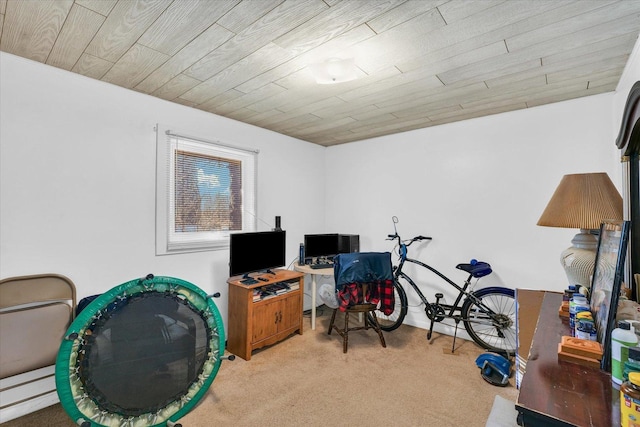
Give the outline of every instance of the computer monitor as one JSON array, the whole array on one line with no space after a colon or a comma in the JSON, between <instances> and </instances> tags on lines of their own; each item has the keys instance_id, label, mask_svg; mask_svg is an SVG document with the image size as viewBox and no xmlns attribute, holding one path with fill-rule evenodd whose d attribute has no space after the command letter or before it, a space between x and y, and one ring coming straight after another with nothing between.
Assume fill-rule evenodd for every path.
<instances>
[{"instance_id":1,"label":"computer monitor","mask_svg":"<svg viewBox=\"0 0 640 427\"><path fill-rule=\"evenodd\" d=\"M234 233L230 235L230 276L247 275L250 273L261 271L266 271L286 265L286 232L283 230L275 231L238 233Z\"/></svg>"},{"instance_id":2,"label":"computer monitor","mask_svg":"<svg viewBox=\"0 0 640 427\"><path fill-rule=\"evenodd\" d=\"M336 233L332 234L308 234L304 236L304 244L305 258L333 257L339 253L339 235Z\"/></svg>"}]
</instances>

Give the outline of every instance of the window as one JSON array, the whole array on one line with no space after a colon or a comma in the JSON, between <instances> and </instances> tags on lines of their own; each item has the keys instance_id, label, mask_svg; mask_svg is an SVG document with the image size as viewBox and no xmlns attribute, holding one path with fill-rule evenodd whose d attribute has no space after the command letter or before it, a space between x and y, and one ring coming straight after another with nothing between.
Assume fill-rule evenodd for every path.
<instances>
[{"instance_id":1,"label":"window","mask_svg":"<svg viewBox=\"0 0 640 427\"><path fill-rule=\"evenodd\" d=\"M207 141L175 134L159 125L157 129L156 254L165 254L226 248L229 244L229 233L235 231L256 231L256 187L257 151L239 148L219 142Z\"/></svg>"}]
</instances>

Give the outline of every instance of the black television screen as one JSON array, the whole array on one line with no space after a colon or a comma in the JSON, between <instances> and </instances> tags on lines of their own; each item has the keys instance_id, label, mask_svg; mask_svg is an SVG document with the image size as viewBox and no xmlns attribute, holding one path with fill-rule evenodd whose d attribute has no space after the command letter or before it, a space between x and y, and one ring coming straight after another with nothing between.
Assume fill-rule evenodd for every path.
<instances>
[{"instance_id":1,"label":"black television screen","mask_svg":"<svg viewBox=\"0 0 640 427\"><path fill-rule=\"evenodd\" d=\"M275 268L282 267L286 264L286 233L283 229L279 231L256 232L240 233L234 233L230 235L230 276L245 275L253 272L264 271Z\"/></svg>"},{"instance_id":2,"label":"black television screen","mask_svg":"<svg viewBox=\"0 0 640 427\"><path fill-rule=\"evenodd\" d=\"M331 257L337 255L339 252L339 235L337 234L310 234L304 236L304 244L305 258L320 257Z\"/></svg>"}]
</instances>

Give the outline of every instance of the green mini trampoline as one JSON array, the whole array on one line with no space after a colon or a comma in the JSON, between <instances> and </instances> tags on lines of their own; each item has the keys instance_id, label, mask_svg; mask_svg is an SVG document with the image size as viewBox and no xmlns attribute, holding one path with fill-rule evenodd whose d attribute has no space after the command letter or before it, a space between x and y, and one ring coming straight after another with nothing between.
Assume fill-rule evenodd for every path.
<instances>
[{"instance_id":1,"label":"green mini trampoline","mask_svg":"<svg viewBox=\"0 0 640 427\"><path fill-rule=\"evenodd\" d=\"M55 375L57 390L63 408L77 425L119 427L178 426L177 421L190 411L204 395L218 372L224 353L225 340L222 320L214 301L196 286L181 279L149 276L125 283L96 298L81 311L68 329L57 356Z\"/></svg>"}]
</instances>

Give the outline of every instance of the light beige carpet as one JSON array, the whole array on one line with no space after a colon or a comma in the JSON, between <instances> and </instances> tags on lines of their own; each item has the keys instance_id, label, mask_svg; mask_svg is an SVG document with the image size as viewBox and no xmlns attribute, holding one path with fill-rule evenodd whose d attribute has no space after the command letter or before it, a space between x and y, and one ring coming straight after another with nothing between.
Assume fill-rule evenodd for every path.
<instances>
[{"instance_id":1,"label":"light beige carpet","mask_svg":"<svg viewBox=\"0 0 640 427\"><path fill-rule=\"evenodd\" d=\"M514 377L507 388L492 386L481 378L474 359L484 351L472 342L458 339L455 354L451 354L452 337L435 333L431 342L427 342L425 330L404 325L396 331L384 333L388 348L382 348L374 331L357 331L350 334L348 354L343 354L341 338L335 333L326 335L331 310L320 308L315 331L311 331L309 317L305 318L304 335L294 335L282 342L268 348L255 351L250 362L239 358L234 361L224 361L206 397L180 421L184 427L207 427L219 425L242 426L338 426L372 424L390 426L484 427L497 394L513 402L517 395ZM33 426L70 427L74 425L59 404L6 423L2 427Z\"/></svg>"}]
</instances>

